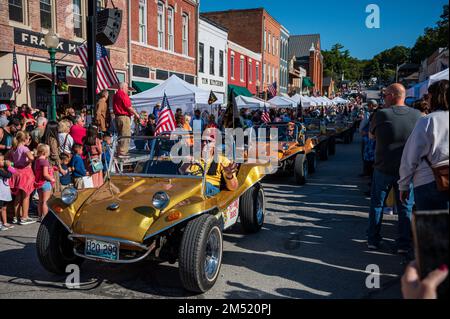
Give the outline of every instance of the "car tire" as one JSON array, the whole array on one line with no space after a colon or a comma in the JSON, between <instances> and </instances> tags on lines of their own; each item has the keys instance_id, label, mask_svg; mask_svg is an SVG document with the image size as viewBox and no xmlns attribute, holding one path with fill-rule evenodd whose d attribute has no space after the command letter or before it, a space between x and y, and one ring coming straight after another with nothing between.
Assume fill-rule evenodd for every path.
<instances>
[{"instance_id":1,"label":"car tire","mask_svg":"<svg viewBox=\"0 0 450 319\"><path fill-rule=\"evenodd\" d=\"M180 278L184 288L189 291L196 293L204 293L213 287L218 277L221 266L223 250L223 237L221 227L219 222L213 215L202 215L188 223L184 231L180 246L179 255L179 268Z\"/></svg>"},{"instance_id":2,"label":"car tire","mask_svg":"<svg viewBox=\"0 0 450 319\"><path fill-rule=\"evenodd\" d=\"M328 147L329 153L329 155L334 156L336 153L336 141L334 137L333 137L331 138L330 138Z\"/></svg>"},{"instance_id":3,"label":"car tire","mask_svg":"<svg viewBox=\"0 0 450 319\"><path fill-rule=\"evenodd\" d=\"M329 142L328 140L322 143L320 150L320 160L325 161L327 161L329 158L329 152L328 154L329 148Z\"/></svg>"},{"instance_id":4,"label":"car tire","mask_svg":"<svg viewBox=\"0 0 450 319\"><path fill-rule=\"evenodd\" d=\"M41 224L37 235L36 242L37 255L41 264L48 272L60 275L66 274L66 266L73 264L80 266L83 263L84 259L75 255L73 251L73 242L68 239L69 232L56 217L50 212L43 220Z\"/></svg>"},{"instance_id":5,"label":"car tire","mask_svg":"<svg viewBox=\"0 0 450 319\"><path fill-rule=\"evenodd\" d=\"M317 154L314 152L312 152L307 155L308 165L308 172L312 174L316 172L317 166Z\"/></svg>"},{"instance_id":6,"label":"car tire","mask_svg":"<svg viewBox=\"0 0 450 319\"><path fill-rule=\"evenodd\" d=\"M265 215L265 200L264 191L261 185L257 184L248 190L241 196L240 200L239 211L240 221L242 228L245 233L251 234L256 233L260 231L264 223Z\"/></svg>"},{"instance_id":7,"label":"car tire","mask_svg":"<svg viewBox=\"0 0 450 319\"><path fill-rule=\"evenodd\" d=\"M308 162L305 155L303 154L298 154L295 160L294 175L296 183L300 185L305 185L307 180L308 174Z\"/></svg>"}]
</instances>

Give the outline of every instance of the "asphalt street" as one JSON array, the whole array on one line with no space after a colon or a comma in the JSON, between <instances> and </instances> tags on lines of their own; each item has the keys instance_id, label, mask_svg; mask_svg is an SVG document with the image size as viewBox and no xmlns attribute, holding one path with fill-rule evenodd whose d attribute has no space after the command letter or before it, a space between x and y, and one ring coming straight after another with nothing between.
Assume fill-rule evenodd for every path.
<instances>
[{"instance_id":1,"label":"asphalt street","mask_svg":"<svg viewBox=\"0 0 450 319\"><path fill-rule=\"evenodd\" d=\"M65 277L48 274L39 264L35 251L35 239L39 225L17 226L11 230L0 233L0 298L88 298L191 298L195 299L226 298L242 299L291 298L309 299L322 298L376 298L401 298L400 281L406 262L403 258L393 253L396 235L397 223L395 216L386 216L383 227L383 233L386 244L380 252L367 251L365 238L367 225L369 199L364 196L368 180L360 178L360 144L356 138L352 145L337 145L337 154L325 162L319 162L317 173L311 176L306 186L296 186L292 177L270 177L264 181L267 209L266 222L262 231L256 235L244 236L238 224L224 235L224 250L223 263L219 278L212 290L202 295L193 295L183 289L179 280L177 265L161 264L146 262L130 265L115 265L86 262L81 269L81 289L68 289L65 285ZM369 274L365 271L369 265L378 265L380 272L380 288L367 289L366 280Z\"/></svg>"}]
</instances>

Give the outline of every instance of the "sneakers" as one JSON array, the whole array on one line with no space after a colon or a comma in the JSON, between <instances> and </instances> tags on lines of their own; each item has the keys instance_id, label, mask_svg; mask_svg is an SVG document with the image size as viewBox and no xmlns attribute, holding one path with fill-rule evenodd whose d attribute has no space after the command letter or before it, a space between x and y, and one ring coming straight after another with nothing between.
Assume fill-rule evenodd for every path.
<instances>
[{"instance_id":1,"label":"sneakers","mask_svg":"<svg viewBox=\"0 0 450 319\"><path fill-rule=\"evenodd\" d=\"M36 223L36 221L30 218L26 218L28 219L21 219L19 223L19 225L28 225Z\"/></svg>"},{"instance_id":2,"label":"sneakers","mask_svg":"<svg viewBox=\"0 0 450 319\"><path fill-rule=\"evenodd\" d=\"M368 244L368 249L372 251L376 251L380 249L380 245Z\"/></svg>"},{"instance_id":3,"label":"sneakers","mask_svg":"<svg viewBox=\"0 0 450 319\"><path fill-rule=\"evenodd\" d=\"M18 225L19 223L19 221L17 217L13 217L12 224L14 224Z\"/></svg>"},{"instance_id":4,"label":"sneakers","mask_svg":"<svg viewBox=\"0 0 450 319\"><path fill-rule=\"evenodd\" d=\"M6 231L11 229L15 227L14 226L9 224L3 225L4 224L0 225L0 231Z\"/></svg>"}]
</instances>

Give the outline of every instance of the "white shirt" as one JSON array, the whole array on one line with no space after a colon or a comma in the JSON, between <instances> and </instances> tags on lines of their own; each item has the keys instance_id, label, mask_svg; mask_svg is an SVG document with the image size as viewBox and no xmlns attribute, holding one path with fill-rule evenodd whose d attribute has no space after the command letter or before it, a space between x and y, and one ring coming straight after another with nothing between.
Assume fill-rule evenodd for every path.
<instances>
[{"instance_id":1,"label":"white shirt","mask_svg":"<svg viewBox=\"0 0 450 319\"><path fill-rule=\"evenodd\" d=\"M67 133L59 133L58 138L59 138L60 150L61 153L68 153L68 154L72 153L72 149L74 144L74 141L71 135ZM66 138L67 136L67 140Z\"/></svg>"},{"instance_id":2,"label":"white shirt","mask_svg":"<svg viewBox=\"0 0 450 319\"><path fill-rule=\"evenodd\" d=\"M427 157L433 166L449 160L449 111L438 111L420 119L417 123L414 130L408 140L403 153L400 170L399 190L407 191L412 180L415 188L435 182L434 173L423 157Z\"/></svg>"}]
</instances>

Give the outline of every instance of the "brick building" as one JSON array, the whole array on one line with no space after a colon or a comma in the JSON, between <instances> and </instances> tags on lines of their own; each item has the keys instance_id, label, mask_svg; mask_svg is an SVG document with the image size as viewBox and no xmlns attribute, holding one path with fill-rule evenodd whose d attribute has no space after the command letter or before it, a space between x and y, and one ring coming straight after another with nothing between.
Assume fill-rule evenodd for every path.
<instances>
[{"instance_id":1,"label":"brick building","mask_svg":"<svg viewBox=\"0 0 450 319\"><path fill-rule=\"evenodd\" d=\"M140 91L148 89L168 79L171 75L175 75L192 84L197 84L197 77L198 7L197 1L191 0L167 0L163 1L151 0L131 0L131 55L133 87Z\"/></svg>"},{"instance_id":2,"label":"brick building","mask_svg":"<svg viewBox=\"0 0 450 319\"><path fill-rule=\"evenodd\" d=\"M261 54L253 52L233 42L229 41L228 44L228 77L229 91L234 90L237 95L251 96L257 94L258 85L261 81L262 72L261 68L262 62L262 58Z\"/></svg>"},{"instance_id":3,"label":"brick building","mask_svg":"<svg viewBox=\"0 0 450 319\"><path fill-rule=\"evenodd\" d=\"M321 43L319 34L314 34L310 35L299 35L291 36L289 42L289 57L295 57L297 66L306 69L307 73L307 77L303 78L302 87L310 87L310 93L317 93L322 96L323 92L323 57L321 53Z\"/></svg>"},{"instance_id":4,"label":"brick building","mask_svg":"<svg viewBox=\"0 0 450 319\"><path fill-rule=\"evenodd\" d=\"M78 107L85 105L87 100L86 79L86 72L76 52L77 47L86 40L86 32L87 0L16 0L12 1L0 0L0 61L0 78L2 82L0 98L4 103L14 99L18 105L25 103L46 110L51 102L51 70L48 53L43 39L49 29L54 29L60 40L57 56L57 66L67 66L66 73L69 86L69 91L67 95L57 95L57 106L68 104ZM123 11L122 28L118 39L115 45L107 47L110 55L110 59L120 81L128 81L128 54L127 45L128 41L127 26L127 0L115 0L114 5ZM20 94L13 94L12 89L12 52L15 46L22 88ZM99 8L104 7L104 1L98 1Z\"/></svg>"},{"instance_id":5,"label":"brick building","mask_svg":"<svg viewBox=\"0 0 450 319\"><path fill-rule=\"evenodd\" d=\"M281 25L263 8L256 9L234 10L215 12L208 12L203 14L208 18L226 27L229 31L229 40L249 50L262 55L262 75L257 92L260 93L266 91L269 85L276 81L279 87L280 65L280 51Z\"/></svg>"}]
</instances>

